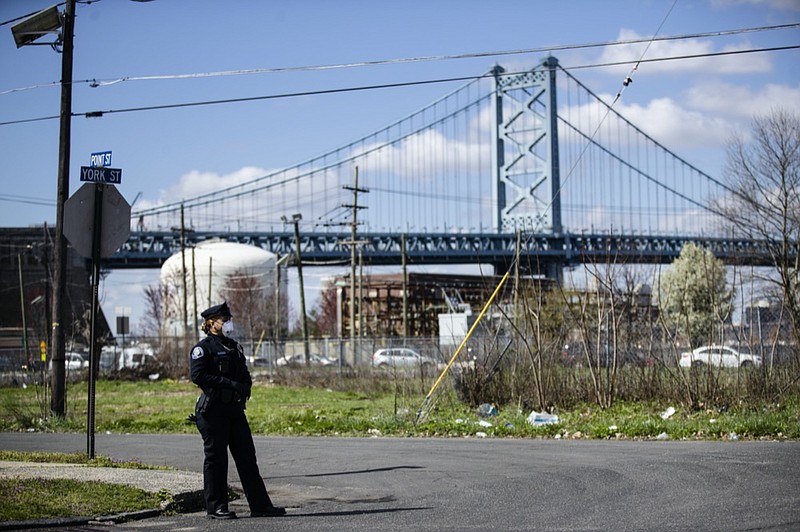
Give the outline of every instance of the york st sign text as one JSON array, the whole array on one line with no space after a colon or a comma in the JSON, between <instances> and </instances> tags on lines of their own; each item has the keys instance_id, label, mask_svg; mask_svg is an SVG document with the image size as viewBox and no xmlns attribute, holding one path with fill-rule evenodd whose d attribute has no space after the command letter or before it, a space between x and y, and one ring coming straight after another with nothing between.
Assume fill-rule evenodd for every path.
<instances>
[{"instance_id":1,"label":"york st sign text","mask_svg":"<svg viewBox=\"0 0 800 532\"><path fill-rule=\"evenodd\" d=\"M84 167L82 166L80 170L80 181L84 182L88 182L112 184L121 184L122 170L118 168L98 167Z\"/></svg>"}]
</instances>

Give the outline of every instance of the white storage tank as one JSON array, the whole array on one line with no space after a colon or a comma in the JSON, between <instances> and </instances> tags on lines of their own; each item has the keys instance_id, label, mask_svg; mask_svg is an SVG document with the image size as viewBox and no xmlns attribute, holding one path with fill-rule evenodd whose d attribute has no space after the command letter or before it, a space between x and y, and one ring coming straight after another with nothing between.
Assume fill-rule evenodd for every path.
<instances>
[{"instance_id":1,"label":"white storage tank","mask_svg":"<svg viewBox=\"0 0 800 532\"><path fill-rule=\"evenodd\" d=\"M230 298L225 297L226 293L247 291L254 292L244 300L255 300L270 304L274 309L276 269L277 258L275 254L255 246L223 241L206 241L184 251L185 263L187 296L186 301L190 333L194 323L199 323L199 314L204 309ZM184 266L181 252L177 252L167 259L161 268L160 279L162 294L166 294L165 313L167 330L173 334L182 334L183 298L183 281L181 277ZM285 302L287 286L286 274L282 271L280 287L281 300ZM197 317L194 305L195 299L197 303ZM251 311L239 308L240 312Z\"/></svg>"}]
</instances>

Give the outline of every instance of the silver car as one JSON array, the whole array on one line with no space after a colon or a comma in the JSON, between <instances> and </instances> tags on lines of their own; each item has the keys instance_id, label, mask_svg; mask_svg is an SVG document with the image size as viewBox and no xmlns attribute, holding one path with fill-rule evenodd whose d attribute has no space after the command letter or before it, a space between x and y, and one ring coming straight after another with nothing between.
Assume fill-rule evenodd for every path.
<instances>
[{"instance_id":1,"label":"silver car","mask_svg":"<svg viewBox=\"0 0 800 532\"><path fill-rule=\"evenodd\" d=\"M276 359L276 365L280 367L300 367L305 366L305 356L303 353L289 355ZM309 361L311 366L330 366L338 364L338 360L331 359L326 357L314 354L309 354Z\"/></svg>"},{"instance_id":2,"label":"silver car","mask_svg":"<svg viewBox=\"0 0 800 532\"><path fill-rule=\"evenodd\" d=\"M683 352L679 361L679 365L683 367L696 367L706 365L710 365L720 367L760 367L762 363L761 356L752 354L742 351L738 351L732 348L724 346L711 345L699 347L690 352Z\"/></svg>"},{"instance_id":3,"label":"silver car","mask_svg":"<svg viewBox=\"0 0 800 532\"><path fill-rule=\"evenodd\" d=\"M436 360L422 355L410 348L383 348L377 350L372 356L372 365L375 367L401 367L405 368L428 367L432 367L436 365Z\"/></svg>"}]
</instances>

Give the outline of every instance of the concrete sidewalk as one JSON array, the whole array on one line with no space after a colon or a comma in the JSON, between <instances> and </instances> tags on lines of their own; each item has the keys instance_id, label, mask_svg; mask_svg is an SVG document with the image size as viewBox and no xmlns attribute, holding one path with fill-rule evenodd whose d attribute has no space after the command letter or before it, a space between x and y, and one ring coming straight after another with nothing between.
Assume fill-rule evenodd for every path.
<instances>
[{"instance_id":1,"label":"concrete sidewalk","mask_svg":"<svg viewBox=\"0 0 800 532\"><path fill-rule=\"evenodd\" d=\"M164 511L188 512L204 510L203 495L203 474L173 470L159 470L94 467L77 464L44 463L9 461L0 461L0 478L25 478L70 479L81 481L126 485L154 493L165 491L172 495L173 501L163 507L115 515L53 519L24 522L8 522L0 523L0 530L17 530L21 528L40 528L44 526L72 526L87 522L121 521L155 516Z\"/></svg>"}]
</instances>

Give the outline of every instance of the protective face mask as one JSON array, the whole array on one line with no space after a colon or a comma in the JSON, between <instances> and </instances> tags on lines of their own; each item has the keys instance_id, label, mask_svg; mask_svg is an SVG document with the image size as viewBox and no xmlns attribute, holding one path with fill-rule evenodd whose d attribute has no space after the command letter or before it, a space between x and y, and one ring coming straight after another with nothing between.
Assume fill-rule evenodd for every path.
<instances>
[{"instance_id":1,"label":"protective face mask","mask_svg":"<svg viewBox=\"0 0 800 532\"><path fill-rule=\"evenodd\" d=\"M234 330L234 325L232 321L233 320L229 320L225 322L224 321L221 331L224 336L230 338L232 337Z\"/></svg>"}]
</instances>

